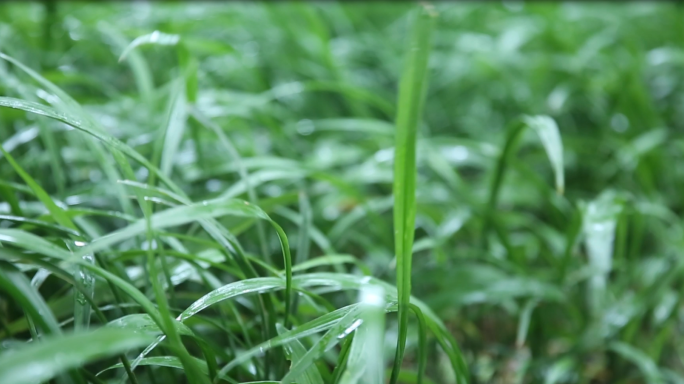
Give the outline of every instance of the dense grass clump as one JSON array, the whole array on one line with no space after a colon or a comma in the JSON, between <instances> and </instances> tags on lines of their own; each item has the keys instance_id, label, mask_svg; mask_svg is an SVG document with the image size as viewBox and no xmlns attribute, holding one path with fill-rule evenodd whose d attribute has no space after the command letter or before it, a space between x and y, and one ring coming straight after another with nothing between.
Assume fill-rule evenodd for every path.
<instances>
[{"instance_id":1,"label":"dense grass clump","mask_svg":"<svg viewBox=\"0 0 684 384\"><path fill-rule=\"evenodd\" d=\"M16 3L0 3L0 384L65 383L233 383L361 384L408 383L684 383L683 308L684 268L682 214L684 131L684 8L674 3L591 4L455 3L422 4L302 3Z\"/></svg>"}]
</instances>

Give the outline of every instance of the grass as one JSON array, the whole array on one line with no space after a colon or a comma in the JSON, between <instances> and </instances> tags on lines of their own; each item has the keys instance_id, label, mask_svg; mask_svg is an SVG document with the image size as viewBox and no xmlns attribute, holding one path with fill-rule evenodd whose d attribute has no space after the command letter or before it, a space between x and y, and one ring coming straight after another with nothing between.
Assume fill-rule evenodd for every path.
<instances>
[{"instance_id":1,"label":"grass","mask_svg":"<svg viewBox=\"0 0 684 384\"><path fill-rule=\"evenodd\" d=\"M673 3L587 4L403 3L99 4L1 3L0 9L0 383L213 383L379 384L384 383L683 383L684 362L679 341L682 331L682 160L684 44L682 7Z\"/></svg>"}]
</instances>

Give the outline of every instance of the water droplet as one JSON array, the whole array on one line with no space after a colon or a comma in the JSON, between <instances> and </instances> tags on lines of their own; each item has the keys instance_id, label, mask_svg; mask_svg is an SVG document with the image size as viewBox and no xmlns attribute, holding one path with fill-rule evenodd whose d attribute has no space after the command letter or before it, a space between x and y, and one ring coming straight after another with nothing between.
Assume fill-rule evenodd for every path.
<instances>
[{"instance_id":1,"label":"water droplet","mask_svg":"<svg viewBox=\"0 0 684 384\"><path fill-rule=\"evenodd\" d=\"M211 179L207 181L205 185L206 189L210 192L216 192L220 190L221 188L221 181L216 179Z\"/></svg>"},{"instance_id":2,"label":"water droplet","mask_svg":"<svg viewBox=\"0 0 684 384\"><path fill-rule=\"evenodd\" d=\"M298 127L296 128L298 133L305 136L313 133L315 129L314 125L312 121L308 119L303 119L298 122L296 126Z\"/></svg>"}]
</instances>

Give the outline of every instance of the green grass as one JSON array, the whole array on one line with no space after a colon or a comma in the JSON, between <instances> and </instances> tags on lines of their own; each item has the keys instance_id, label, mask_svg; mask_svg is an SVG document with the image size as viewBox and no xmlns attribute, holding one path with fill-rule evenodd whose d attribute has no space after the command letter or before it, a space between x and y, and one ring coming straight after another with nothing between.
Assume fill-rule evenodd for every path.
<instances>
[{"instance_id":1,"label":"green grass","mask_svg":"<svg viewBox=\"0 0 684 384\"><path fill-rule=\"evenodd\" d=\"M684 383L682 297L684 278L682 213L684 101L684 8L674 3L587 4L409 3L149 3L0 3L0 383L114 384L209 383L383 384L538 383Z\"/></svg>"}]
</instances>

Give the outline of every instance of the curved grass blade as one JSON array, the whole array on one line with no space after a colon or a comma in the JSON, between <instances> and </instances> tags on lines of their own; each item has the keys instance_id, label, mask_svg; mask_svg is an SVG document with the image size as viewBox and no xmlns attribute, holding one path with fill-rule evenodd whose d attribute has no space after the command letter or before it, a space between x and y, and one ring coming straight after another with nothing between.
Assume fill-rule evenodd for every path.
<instances>
[{"instance_id":1,"label":"curved grass blade","mask_svg":"<svg viewBox=\"0 0 684 384\"><path fill-rule=\"evenodd\" d=\"M359 262L357 258L351 255L339 254L341 255L325 255L314 258L301 263L296 265L292 267L293 272L298 272L318 267L324 266L328 266L342 264L355 264Z\"/></svg>"},{"instance_id":2,"label":"curved grass blade","mask_svg":"<svg viewBox=\"0 0 684 384\"><path fill-rule=\"evenodd\" d=\"M418 368L416 376L416 384L422 384L424 379L425 370L427 363L427 357L428 353L427 348L427 328L425 318L422 312L418 306L414 304L411 304L411 309L414 313L418 321L419 329L418 356Z\"/></svg>"},{"instance_id":3,"label":"curved grass blade","mask_svg":"<svg viewBox=\"0 0 684 384\"><path fill-rule=\"evenodd\" d=\"M125 330L111 329L101 329L91 332L85 332L49 338L45 338L42 342L33 344L12 352L0 355L0 382L18 384L32 384L49 380L64 371L81 366L91 361L125 352L133 348L142 346L150 342L150 336Z\"/></svg>"},{"instance_id":4,"label":"curved grass blade","mask_svg":"<svg viewBox=\"0 0 684 384\"><path fill-rule=\"evenodd\" d=\"M397 285L399 292L398 334L396 354L390 384L396 384L403 357L408 329L408 315L411 290L411 277L412 255L416 209L415 197L416 183L416 141L418 126L421 118L427 86L427 69L433 25L436 14L430 5L425 5L418 10L414 24L408 52L400 82L399 89L396 124L397 128L394 161L394 181L393 185L394 205L394 224L395 252L397 259Z\"/></svg>"},{"instance_id":5,"label":"curved grass blade","mask_svg":"<svg viewBox=\"0 0 684 384\"><path fill-rule=\"evenodd\" d=\"M238 281L221 287L205 295L193 303L176 318L182 322L193 316L204 309L212 305L225 300L245 294L252 293L262 293L285 288L285 283L283 279L272 277L264 277Z\"/></svg>"},{"instance_id":6,"label":"curved grass blade","mask_svg":"<svg viewBox=\"0 0 684 384\"><path fill-rule=\"evenodd\" d=\"M487 233L492 220L493 213L496 209L498 198L507 166L512 162L512 157L526 129L531 127L538 135L544 147L554 171L556 190L561 195L564 191L564 167L562 143L558 127L554 120L547 116L524 116L512 122L507 131L504 146L498 157L490 184L489 193L482 230L482 244L485 244Z\"/></svg>"},{"instance_id":7,"label":"curved grass blade","mask_svg":"<svg viewBox=\"0 0 684 384\"><path fill-rule=\"evenodd\" d=\"M564 171L563 148L560 132L555 120L548 116L539 115L541 116L523 116L523 122L536 132L546 152L553 169L555 176L555 183L556 189L559 194L563 194L565 186L564 183Z\"/></svg>"},{"instance_id":8,"label":"curved grass blade","mask_svg":"<svg viewBox=\"0 0 684 384\"><path fill-rule=\"evenodd\" d=\"M157 366L180 369L183 369L183 366L179 358L175 356L155 356L142 359L138 364L140 366ZM197 364L205 375L208 373L203 360L193 357L195 359ZM98 377L102 373L109 370L124 367L122 363L117 363L97 373Z\"/></svg>"},{"instance_id":9,"label":"curved grass blade","mask_svg":"<svg viewBox=\"0 0 684 384\"><path fill-rule=\"evenodd\" d=\"M156 213L150 217L150 221L151 229L156 230L185 224L204 219L217 217L228 215L255 218L266 220L270 222L270 218L261 210L245 201L232 199L216 199L218 200L206 201L185 206L180 206L172 208ZM112 245L145 233L146 229L145 219L141 219L126 227L97 239L81 249L77 254L79 255L91 252L96 252Z\"/></svg>"},{"instance_id":10,"label":"curved grass blade","mask_svg":"<svg viewBox=\"0 0 684 384\"><path fill-rule=\"evenodd\" d=\"M40 295L36 289L18 269L12 265L6 262L0 262L0 287L14 299L31 319L39 325L43 332L47 335L58 335L62 333L59 325L52 312Z\"/></svg>"},{"instance_id":11,"label":"curved grass blade","mask_svg":"<svg viewBox=\"0 0 684 384\"><path fill-rule=\"evenodd\" d=\"M46 207L56 222L62 226L70 229L74 231L78 230L69 217L65 214L64 209L58 206L39 184L26 172L23 169L7 151L0 145L0 151L15 170L30 187L38 198Z\"/></svg>"},{"instance_id":12,"label":"curved grass blade","mask_svg":"<svg viewBox=\"0 0 684 384\"><path fill-rule=\"evenodd\" d=\"M145 314L131 314L118 318L107 323L106 327L131 330L137 333L142 333L149 334L153 336L158 336L162 331L149 315ZM180 322L176 321L174 325L179 334L188 336L192 336L195 334L189 328Z\"/></svg>"},{"instance_id":13,"label":"curved grass blade","mask_svg":"<svg viewBox=\"0 0 684 384\"><path fill-rule=\"evenodd\" d=\"M138 37L131 42L124 50L117 61L122 62L130 53L132 51L138 47L144 45L154 44L159 45L176 45L180 40L180 36L175 34L168 34L157 31L153 31L155 32Z\"/></svg>"},{"instance_id":14,"label":"curved grass blade","mask_svg":"<svg viewBox=\"0 0 684 384\"><path fill-rule=\"evenodd\" d=\"M144 101L150 101L152 98L154 87L153 77L149 66L143 55L133 49L127 54L129 67L133 73L138 91ZM124 50L129 46L128 39L117 29L105 21L100 21L97 26L98 30L118 48Z\"/></svg>"}]
</instances>

